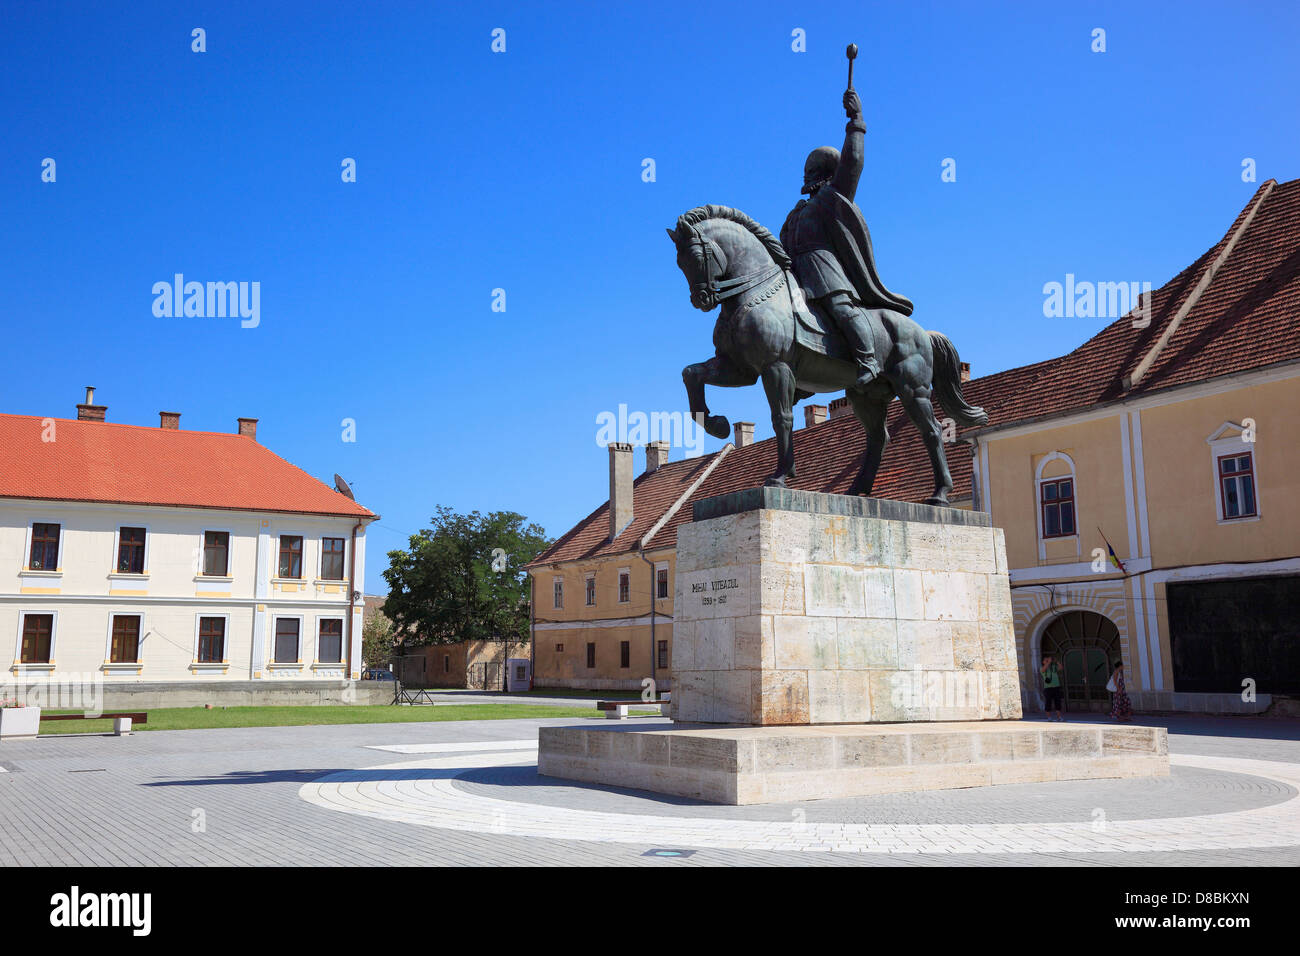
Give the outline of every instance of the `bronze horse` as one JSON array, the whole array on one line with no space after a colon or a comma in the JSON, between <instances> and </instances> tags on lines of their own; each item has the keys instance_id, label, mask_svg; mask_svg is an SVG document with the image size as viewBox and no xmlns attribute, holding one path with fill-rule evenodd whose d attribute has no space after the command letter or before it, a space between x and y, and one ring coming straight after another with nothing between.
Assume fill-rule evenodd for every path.
<instances>
[{"instance_id":1,"label":"bronze horse","mask_svg":"<svg viewBox=\"0 0 1300 956\"><path fill-rule=\"evenodd\" d=\"M932 391L955 421L968 426L988 423L986 412L965 402L961 392L959 355L951 342L941 333L924 331L914 320L896 311L882 310L873 334L883 373L863 390L854 387L858 370L834 325L808 308L791 272L791 260L775 236L741 211L711 204L687 211L668 232L677 250L677 263L688 281L692 304L705 313L722 304L713 335L715 356L682 370L693 418L714 438L727 438L730 428L727 417L709 414L703 386L744 387L762 379L777 440L778 464L766 485L784 486L795 474L792 432L794 403L813 394L844 390L868 437L866 452L849 494L870 495L888 436L885 425L888 404L896 394L923 437L935 475L935 491L926 503L945 506L953 486L931 400Z\"/></svg>"}]
</instances>

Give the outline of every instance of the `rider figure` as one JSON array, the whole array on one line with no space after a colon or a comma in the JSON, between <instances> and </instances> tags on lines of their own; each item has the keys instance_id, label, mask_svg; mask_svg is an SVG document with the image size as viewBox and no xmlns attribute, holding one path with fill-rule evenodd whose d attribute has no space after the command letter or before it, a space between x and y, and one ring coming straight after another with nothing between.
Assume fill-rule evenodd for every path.
<instances>
[{"instance_id":1,"label":"rider figure","mask_svg":"<svg viewBox=\"0 0 1300 956\"><path fill-rule=\"evenodd\" d=\"M864 388L881 373L873 345L872 321L885 309L911 315L912 302L887 290L877 275L867 225L853 200L864 163L864 123L858 94L851 88L844 93L843 104L849 118L843 152L827 146L816 148L806 159L802 192L811 198L799 201L783 225L779 239L793 261L793 270L806 298L821 308L847 338L859 369L855 387Z\"/></svg>"}]
</instances>

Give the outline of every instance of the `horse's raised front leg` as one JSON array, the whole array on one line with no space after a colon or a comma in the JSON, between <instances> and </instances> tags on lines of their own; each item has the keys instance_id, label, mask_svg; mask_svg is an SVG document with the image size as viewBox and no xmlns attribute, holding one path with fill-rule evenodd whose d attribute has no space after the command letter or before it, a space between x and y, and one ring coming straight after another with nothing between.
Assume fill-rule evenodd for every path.
<instances>
[{"instance_id":1,"label":"horse's raised front leg","mask_svg":"<svg viewBox=\"0 0 1300 956\"><path fill-rule=\"evenodd\" d=\"M795 376L789 365L783 362L777 362L763 369L761 376L771 411L771 419L776 435L778 458L776 470L766 481L765 485L785 487L786 479L795 477L795 465L793 451L793 409L795 389Z\"/></svg>"},{"instance_id":2,"label":"horse's raised front leg","mask_svg":"<svg viewBox=\"0 0 1300 956\"><path fill-rule=\"evenodd\" d=\"M694 421L701 423L706 433L715 438L724 439L730 435L730 424L726 416L715 416L710 414L705 398L705 385L713 385L723 387L742 387L754 384L758 376L738 369L724 357L716 355L705 362L693 364L684 368L682 373L688 396L691 416Z\"/></svg>"}]
</instances>

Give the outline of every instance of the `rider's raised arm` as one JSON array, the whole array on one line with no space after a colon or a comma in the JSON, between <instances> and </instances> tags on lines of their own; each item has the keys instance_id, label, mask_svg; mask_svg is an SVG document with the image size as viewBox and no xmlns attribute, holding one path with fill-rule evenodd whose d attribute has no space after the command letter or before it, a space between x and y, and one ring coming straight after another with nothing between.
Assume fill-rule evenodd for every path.
<instances>
[{"instance_id":1,"label":"rider's raised arm","mask_svg":"<svg viewBox=\"0 0 1300 956\"><path fill-rule=\"evenodd\" d=\"M846 136L838 165L831 183L833 188L850 200L854 200L857 187L865 163L864 136L866 127L862 115L860 101L855 91L847 90L844 97L844 103L849 119L846 129Z\"/></svg>"}]
</instances>

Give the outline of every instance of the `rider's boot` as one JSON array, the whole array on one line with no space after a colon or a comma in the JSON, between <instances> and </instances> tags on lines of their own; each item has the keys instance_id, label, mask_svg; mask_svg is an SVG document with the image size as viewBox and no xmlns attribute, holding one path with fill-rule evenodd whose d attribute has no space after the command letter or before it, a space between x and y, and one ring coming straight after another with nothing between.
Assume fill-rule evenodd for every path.
<instances>
[{"instance_id":1,"label":"rider's boot","mask_svg":"<svg viewBox=\"0 0 1300 956\"><path fill-rule=\"evenodd\" d=\"M857 389L865 388L880 375L881 370L875 356L871 335L861 319L843 323L842 329L848 341L858 368L858 375L854 385Z\"/></svg>"}]
</instances>

